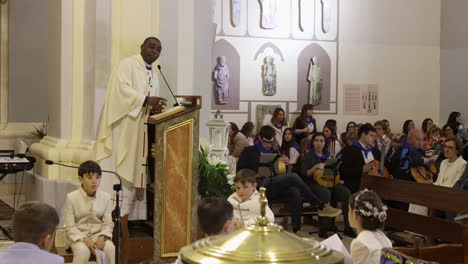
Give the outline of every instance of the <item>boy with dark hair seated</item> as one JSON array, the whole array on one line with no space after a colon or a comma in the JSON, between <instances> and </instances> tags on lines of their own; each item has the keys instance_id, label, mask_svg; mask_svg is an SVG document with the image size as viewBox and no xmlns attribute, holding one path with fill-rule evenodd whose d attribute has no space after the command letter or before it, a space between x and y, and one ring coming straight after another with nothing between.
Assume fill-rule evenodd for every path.
<instances>
[{"instance_id":1,"label":"boy with dark hair seated","mask_svg":"<svg viewBox=\"0 0 468 264\"><path fill-rule=\"evenodd\" d=\"M106 258L108 264L113 264L115 261L115 247L111 239L114 225L111 214L113 205L110 194L98 190L100 183L102 171L98 163L91 161L86 161L79 166L78 171L81 188L68 194L66 199L64 217L64 226L67 236L67 244L70 245L74 254L73 259L74 264L88 263L91 253L95 254L96 249L104 251Z\"/></svg>"},{"instance_id":2,"label":"boy with dark hair seated","mask_svg":"<svg viewBox=\"0 0 468 264\"><path fill-rule=\"evenodd\" d=\"M5 263L28 264L32 263L39 264L64 264L63 257L48 252L52 245L54 240L56 228L59 222L59 217L56 209L44 203L38 202L27 202L18 208L15 213L13 219L13 234L15 243L9 248L0 252L0 263Z\"/></svg>"},{"instance_id":3,"label":"boy with dark hair seated","mask_svg":"<svg viewBox=\"0 0 468 264\"><path fill-rule=\"evenodd\" d=\"M197 210L199 226L206 236L218 235L219 234L228 233L232 230L233 208L231 204L227 200L217 197L207 197L200 202Z\"/></svg>"},{"instance_id":4,"label":"boy with dark hair seated","mask_svg":"<svg viewBox=\"0 0 468 264\"><path fill-rule=\"evenodd\" d=\"M235 193L231 194L228 200L234 208L234 227L238 229L245 225L250 225L255 224L257 219L260 215L260 193L256 189L257 185L256 178L256 173L249 169L244 169L237 172L233 180L236 189ZM268 206L266 208L266 216L270 223L274 223L274 214Z\"/></svg>"},{"instance_id":5,"label":"boy with dark hair seated","mask_svg":"<svg viewBox=\"0 0 468 264\"><path fill-rule=\"evenodd\" d=\"M197 211L198 219L198 223L205 236L206 237L228 233L232 231L233 208L231 204L226 200L218 197L207 197L202 200L198 205ZM184 263L181 258L180 252L177 259L174 263L176 264L180 264Z\"/></svg>"}]
</instances>

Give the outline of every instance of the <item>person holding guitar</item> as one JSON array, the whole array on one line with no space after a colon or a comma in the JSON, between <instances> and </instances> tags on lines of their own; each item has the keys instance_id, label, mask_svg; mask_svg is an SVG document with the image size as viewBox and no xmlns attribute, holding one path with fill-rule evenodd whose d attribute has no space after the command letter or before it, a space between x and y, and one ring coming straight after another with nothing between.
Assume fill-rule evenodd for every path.
<instances>
[{"instance_id":1,"label":"person holding guitar","mask_svg":"<svg viewBox=\"0 0 468 264\"><path fill-rule=\"evenodd\" d=\"M341 202L344 220L344 234L350 237L354 237L356 236L348 221L348 204L351 194L350 190L339 181L338 168L339 160L332 157L325 146L325 134L318 132L312 138L312 147L309 152L305 153L302 158L302 170L301 174L304 178L304 180L311 190L327 203L332 200ZM319 236L322 238L326 238L328 229L326 225L327 219L319 218Z\"/></svg>"},{"instance_id":2,"label":"person holding guitar","mask_svg":"<svg viewBox=\"0 0 468 264\"><path fill-rule=\"evenodd\" d=\"M424 154L423 145L424 141L422 132L416 128L409 131L406 139L402 142L401 146L398 151L394 154L390 163L390 171L393 177L398 179L414 181L416 180L410 169L414 168L428 167L437 160L438 156L433 156L427 159Z\"/></svg>"},{"instance_id":3,"label":"person holding guitar","mask_svg":"<svg viewBox=\"0 0 468 264\"><path fill-rule=\"evenodd\" d=\"M246 147L241 154L237 166L237 171L244 169L249 169L253 171L257 174L257 187L266 187L268 200L277 200L279 199L288 200L292 216L292 228L294 233L301 231L301 214L303 198L311 204L317 207L319 216L330 217L335 217L341 214L341 210L332 207L320 199L312 192L298 175L294 173L281 174L277 175L273 172L269 175L264 175L260 172L269 164L262 164L261 159L262 155L280 154L274 147L275 137L275 130L268 125L261 128L259 134L260 140L253 146ZM284 155L277 158L283 162L288 163L288 157Z\"/></svg>"},{"instance_id":4,"label":"person holding guitar","mask_svg":"<svg viewBox=\"0 0 468 264\"><path fill-rule=\"evenodd\" d=\"M358 192L360 185L360 181L361 175L377 171L378 173L379 166L378 162L380 159L380 153L378 149L371 147L375 144L376 136L376 129L369 123L361 125L358 131L358 140L354 141L353 145L344 148L342 152L342 162L340 168L340 175L344 182L344 185L353 193Z\"/></svg>"}]
</instances>

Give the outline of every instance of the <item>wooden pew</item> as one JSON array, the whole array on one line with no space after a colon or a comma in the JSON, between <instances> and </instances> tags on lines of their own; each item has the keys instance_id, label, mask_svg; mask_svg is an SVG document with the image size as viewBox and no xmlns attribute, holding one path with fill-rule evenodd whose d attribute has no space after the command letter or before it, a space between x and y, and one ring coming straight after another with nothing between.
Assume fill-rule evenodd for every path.
<instances>
[{"instance_id":1,"label":"wooden pew","mask_svg":"<svg viewBox=\"0 0 468 264\"><path fill-rule=\"evenodd\" d=\"M432 248L421 248L417 253L433 259L425 259L429 261L437 261L441 263L461 263L468 264L468 224L463 224L427 216L418 215L397 209L389 208L387 212L388 216L386 222L386 226L392 227L413 232L424 235L431 239L439 239L448 243L454 243L457 245L443 245ZM463 214L468 214L468 191L449 188L395 179L387 179L382 177L366 176L361 176L361 189L367 188L376 192L383 199L416 204L443 211L455 212ZM437 250L437 258L431 258L433 250ZM419 258L424 259L420 256L413 256Z\"/></svg>"}]
</instances>

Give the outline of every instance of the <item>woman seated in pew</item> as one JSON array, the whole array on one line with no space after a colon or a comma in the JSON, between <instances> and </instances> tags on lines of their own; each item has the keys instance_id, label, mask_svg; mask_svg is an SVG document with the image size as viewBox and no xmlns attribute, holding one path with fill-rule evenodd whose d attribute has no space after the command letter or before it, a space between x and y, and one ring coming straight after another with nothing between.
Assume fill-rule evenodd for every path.
<instances>
[{"instance_id":1,"label":"woman seated in pew","mask_svg":"<svg viewBox=\"0 0 468 264\"><path fill-rule=\"evenodd\" d=\"M244 149L245 147L249 146L249 144L246 137L241 133L239 133L239 131L238 127L235 123L231 122L230 123L230 128L229 132L228 145L229 155L234 157L237 159L239 158L240 154Z\"/></svg>"},{"instance_id":2,"label":"woman seated in pew","mask_svg":"<svg viewBox=\"0 0 468 264\"><path fill-rule=\"evenodd\" d=\"M433 126L428 130L427 134L427 138L426 151L426 155L430 156L435 155L439 155L442 150L443 143L444 141L444 137L442 137L442 131L439 127L435 126Z\"/></svg>"},{"instance_id":3,"label":"woman seated in pew","mask_svg":"<svg viewBox=\"0 0 468 264\"><path fill-rule=\"evenodd\" d=\"M277 142L280 147L282 143L282 139L285 129L289 127L288 123L286 120L285 115L285 111L281 108L276 108L273 113L272 117L269 124L268 125L272 127L275 131L275 139Z\"/></svg>"},{"instance_id":4,"label":"woman seated in pew","mask_svg":"<svg viewBox=\"0 0 468 264\"><path fill-rule=\"evenodd\" d=\"M338 153L340 153L341 149L341 145L337 134L337 129L336 120L332 119L328 119L330 120L327 120L325 125L323 128L323 134L325 135L326 145L327 148L329 152L332 157L336 157Z\"/></svg>"},{"instance_id":5,"label":"woman seated in pew","mask_svg":"<svg viewBox=\"0 0 468 264\"><path fill-rule=\"evenodd\" d=\"M313 115L314 106L311 104L304 104L301 110L301 113L296 119L293 126L295 134L296 140L296 142L300 144L302 139L307 137L317 131L316 121Z\"/></svg>"},{"instance_id":6,"label":"woman seated in pew","mask_svg":"<svg viewBox=\"0 0 468 264\"><path fill-rule=\"evenodd\" d=\"M392 243L381 230L382 229L387 216L386 212L387 208L382 202L379 196L373 191L365 189L365 190L353 194L349 200L349 220L351 227L355 228L358 234L358 236L351 242L350 251L353 264L369 264L380 263L381 254L382 248L392 247Z\"/></svg>"},{"instance_id":7,"label":"woman seated in pew","mask_svg":"<svg viewBox=\"0 0 468 264\"><path fill-rule=\"evenodd\" d=\"M357 131L357 126L356 122L352 121L348 122L348 123L346 127L346 131L347 133L355 131L356 133Z\"/></svg>"},{"instance_id":8,"label":"woman seated in pew","mask_svg":"<svg viewBox=\"0 0 468 264\"><path fill-rule=\"evenodd\" d=\"M405 137L408 136L409 131L415 128L415 125L413 120L406 120L404 123L403 127L402 132L405 136Z\"/></svg>"},{"instance_id":9,"label":"woman seated in pew","mask_svg":"<svg viewBox=\"0 0 468 264\"><path fill-rule=\"evenodd\" d=\"M463 150L463 145L462 141L459 137L453 136L455 137L450 137L445 140L443 148L445 158L442 162L440 166L439 174L437 180L434 184L440 186L449 187L453 187L456 182L460 179L465 169L467 162L462 158L461 154Z\"/></svg>"},{"instance_id":10,"label":"woman seated in pew","mask_svg":"<svg viewBox=\"0 0 468 264\"><path fill-rule=\"evenodd\" d=\"M351 237L355 237L354 231L350 227L347 214L349 197L352 195L349 189L339 182L338 169L339 161L337 158L333 158L326 148L325 142L326 142L324 134L319 132L314 134L312 138L312 145L309 151L302 156L301 165L301 175L306 183L312 191L321 199L327 203L332 200L341 202L345 227L344 234ZM328 237L327 231L334 231L334 219L324 218L319 218L319 235L322 239ZM326 176L330 177L325 179Z\"/></svg>"},{"instance_id":11,"label":"woman seated in pew","mask_svg":"<svg viewBox=\"0 0 468 264\"><path fill-rule=\"evenodd\" d=\"M254 126L253 122L249 121L245 123L244 124L239 132L240 132L246 137L247 141L249 144L249 146L252 146L254 143L254 137L253 132Z\"/></svg>"},{"instance_id":12,"label":"woman seated in pew","mask_svg":"<svg viewBox=\"0 0 468 264\"><path fill-rule=\"evenodd\" d=\"M295 136L293 130L290 128L286 128L284 131L282 138L282 142L280 150L280 154L283 155L287 156L289 158L289 162L287 166L287 172L290 173L296 172L297 167L296 166L301 153L299 144L295 141Z\"/></svg>"},{"instance_id":13,"label":"woman seated in pew","mask_svg":"<svg viewBox=\"0 0 468 264\"><path fill-rule=\"evenodd\" d=\"M429 118L426 118L422 123L422 131L425 139L427 140L430 138L427 136L430 129L432 128L433 124L433 120Z\"/></svg>"},{"instance_id":14,"label":"woman seated in pew","mask_svg":"<svg viewBox=\"0 0 468 264\"><path fill-rule=\"evenodd\" d=\"M448 124L454 127L455 127L454 132L454 134L461 138L465 143L466 139L466 131L462 122L461 121L461 113L459 112L451 112L448 118L447 123Z\"/></svg>"},{"instance_id":15,"label":"woman seated in pew","mask_svg":"<svg viewBox=\"0 0 468 264\"><path fill-rule=\"evenodd\" d=\"M436 181L434 185L452 188L462 176L465 169L467 163L461 156L463 145L461 139L455 136L451 136L445 140L443 148L443 152L445 159L441 162L438 176ZM427 207L411 204L409 208L409 212L424 215L428 215L428 211ZM446 219L452 220L455 215L449 212L444 214Z\"/></svg>"},{"instance_id":16,"label":"woman seated in pew","mask_svg":"<svg viewBox=\"0 0 468 264\"><path fill-rule=\"evenodd\" d=\"M445 124L442 129L443 133L443 136L446 138L456 136L457 130L456 126L449 124Z\"/></svg>"}]
</instances>

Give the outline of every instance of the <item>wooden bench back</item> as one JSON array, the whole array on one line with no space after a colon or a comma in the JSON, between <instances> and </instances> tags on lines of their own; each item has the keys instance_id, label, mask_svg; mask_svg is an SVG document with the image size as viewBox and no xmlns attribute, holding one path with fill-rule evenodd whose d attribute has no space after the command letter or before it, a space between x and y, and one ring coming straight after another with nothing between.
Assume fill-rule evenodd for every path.
<instances>
[{"instance_id":1,"label":"wooden bench back","mask_svg":"<svg viewBox=\"0 0 468 264\"><path fill-rule=\"evenodd\" d=\"M420 205L439 210L464 214L468 214L468 191L449 188L426 184L422 184L414 182L395 179L388 179L381 177L361 176L361 189L367 188L376 192L384 200L389 200ZM463 245L464 264L468 264L468 224L462 224L432 217L419 215L393 208L389 208L387 212L388 215L386 225L392 227L425 235L429 237L434 238L453 243L458 243Z\"/></svg>"}]
</instances>

